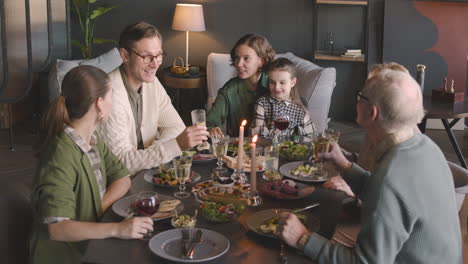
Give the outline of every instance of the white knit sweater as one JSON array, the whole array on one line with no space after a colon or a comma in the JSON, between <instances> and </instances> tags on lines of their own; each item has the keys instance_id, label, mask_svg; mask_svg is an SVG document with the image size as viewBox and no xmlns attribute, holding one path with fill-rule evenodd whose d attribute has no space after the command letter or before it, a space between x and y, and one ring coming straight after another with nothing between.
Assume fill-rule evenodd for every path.
<instances>
[{"instance_id":1,"label":"white knit sweater","mask_svg":"<svg viewBox=\"0 0 468 264\"><path fill-rule=\"evenodd\" d=\"M142 87L143 109L141 131L144 149L138 150L134 118L126 89L122 80L119 68L109 73L113 89L113 106L112 111L107 121L100 126L98 130L100 134L114 154L125 164L132 175L143 169L147 169L158 166L160 163L164 163L176 156L181 155L181 150L175 138L185 129L185 125L172 105L169 97L157 78L151 83L144 83Z\"/></svg>"}]
</instances>

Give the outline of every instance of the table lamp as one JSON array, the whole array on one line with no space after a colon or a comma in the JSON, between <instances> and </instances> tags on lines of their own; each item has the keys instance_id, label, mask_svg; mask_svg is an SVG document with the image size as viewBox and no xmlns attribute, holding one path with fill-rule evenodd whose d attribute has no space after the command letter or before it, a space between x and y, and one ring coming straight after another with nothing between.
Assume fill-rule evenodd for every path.
<instances>
[{"instance_id":1,"label":"table lamp","mask_svg":"<svg viewBox=\"0 0 468 264\"><path fill-rule=\"evenodd\" d=\"M172 25L172 29L186 32L186 47L185 66L189 67L188 57L189 51L188 53L189 45L189 31L198 32L205 31L205 25L204 20L203 9L202 5L196 4L177 4L174 15Z\"/></svg>"}]
</instances>

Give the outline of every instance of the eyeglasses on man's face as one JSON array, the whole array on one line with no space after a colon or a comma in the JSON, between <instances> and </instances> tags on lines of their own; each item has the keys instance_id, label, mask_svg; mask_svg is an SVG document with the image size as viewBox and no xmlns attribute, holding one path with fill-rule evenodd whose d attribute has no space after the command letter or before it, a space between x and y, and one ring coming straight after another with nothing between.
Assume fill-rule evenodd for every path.
<instances>
[{"instance_id":1,"label":"eyeglasses on man's face","mask_svg":"<svg viewBox=\"0 0 468 264\"><path fill-rule=\"evenodd\" d=\"M155 62L161 63L163 59L166 55L167 54L163 51L159 54L155 56L150 55L144 56L129 48L126 49L138 56L142 58L144 63L147 64L151 63L153 61L157 61Z\"/></svg>"},{"instance_id":2,"label":"eyeglasses on man's face","mask_svg":"<svg viewBox=\"0 0 468 264\"><path fill-rule=\"evenodd\" d=\"M363 91L358 91L356 94L356 98L357 102L361 101L362 100L366 101L367 103L372 104L372 103L369 98L363 95L362 92Z\"/></svg>"}]
</instances>

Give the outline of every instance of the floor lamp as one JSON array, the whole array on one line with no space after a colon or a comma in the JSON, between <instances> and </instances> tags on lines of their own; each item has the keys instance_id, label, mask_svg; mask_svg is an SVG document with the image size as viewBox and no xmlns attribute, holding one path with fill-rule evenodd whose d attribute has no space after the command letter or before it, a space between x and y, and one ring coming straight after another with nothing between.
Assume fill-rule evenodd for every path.
<instances>
[{"instance_id":1,"label":"floor lamp","mask_svg":"<svg viewBox=\"0 0 468 264\"><path fill-rule=\"evenodd\" d=\"M188 67L190 66L188 61L189 51L189 31L198 32L205 31L205 25L204 20L203 9L202 5L196 4L177 4L173 18L172 29L186 32L186 47L185 66Z\"/></svg>"}]
</instances>

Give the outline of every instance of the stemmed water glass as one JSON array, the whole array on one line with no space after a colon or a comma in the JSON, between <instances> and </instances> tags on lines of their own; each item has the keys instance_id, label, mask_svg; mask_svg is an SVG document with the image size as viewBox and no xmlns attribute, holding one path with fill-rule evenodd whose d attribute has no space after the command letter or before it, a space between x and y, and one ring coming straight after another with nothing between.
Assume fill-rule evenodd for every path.
<instances>
[{"instance_id":1,"label":"stemmed water glass","mask_svg":"<svg viewBox=\"0 0 468 264\"><path fill-rule=\"evenodd\" d=\"M160 199L157 193L155 192L147 191L143 191L145 192L140 192L137 196L137 198L134 205L135 205L136 213L137 215L150 217L152 216L158 211L160 203ZM153 232L149 232L143 237L147 239L153 236Z\"/></svg>"},{"instance_id":2,"label":"stemmed water glass","mask_svg":"<svg viewBox=\"0 0 468 264\"><path fill-rule=\"evenodd\" d=\"M229 142L229 136L219 137L221 136L213 136L212 138L211 136L212 144L213 155L218 159L217 164L218 167L215 169L222 169L223 163L222 159L227 153Z\"/></svg>"},{"instance_id":3,"label":"stemmed water glass","mask_svg":"<svg viewBox=\"0 0 468 264\"><path fill-rule=\"evenodd\" d=\"M190 196L190 193L189 193L185 191L186 187L185 183L190 177L192 162L192 157L190 156L180 156L173 159L173 162L175 170L176 179L178 180L179 184L179 192L174 193L174 196L178 198L186 198Z\"/></svg>"}]
</instances>

